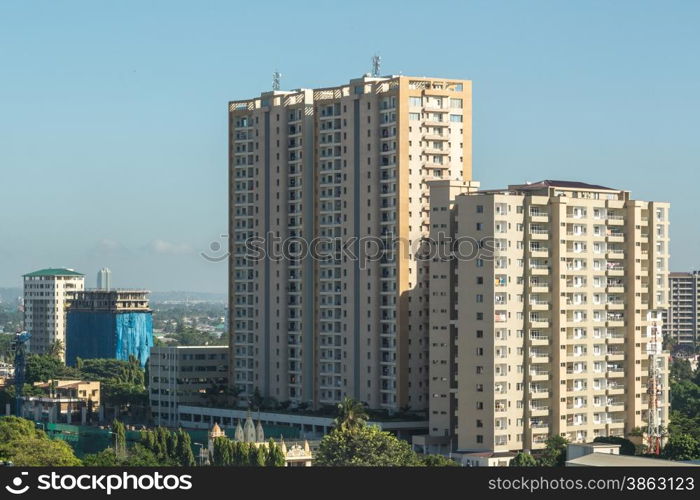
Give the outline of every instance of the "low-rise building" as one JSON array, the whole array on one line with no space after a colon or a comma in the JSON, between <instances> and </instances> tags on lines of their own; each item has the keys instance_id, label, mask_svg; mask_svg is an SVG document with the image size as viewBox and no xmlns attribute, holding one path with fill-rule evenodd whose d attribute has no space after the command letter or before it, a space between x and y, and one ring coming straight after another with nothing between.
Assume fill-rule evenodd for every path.
<instances>
[{"instance_id":1,"label":"low-rise building","mask_svg":"<svg viewBox=\"0 0 700 500\"><path fill-rule=\"evenodd\" d=\"M283 438L277 443L285 457L285 467L308 467L312 466L313 456L312 446L307 439L302 442L295 442L287 443ZM264 431L260 421L258 421L257 426L253 423L252 417L248 413L244 425L242 425L240 419L236 425L234 441L253 443L257 448L262 447L267 448L270 442L266 441ZM200 457L201 463L209 463L214 452L214 440L219 437L226 437L225 431L215 422L208 435L208 446L205 452L203 448L200 452ZM315 443L317 449L318 442Z\"/></svg>"},{"instance_id":2,"label":"low-rise building","mask_svg":"<svg viewBox=\"0 0 700 500\"><path fill-rule=\"evenodd\" d=\"M174 427L179 425L178 409L180 405L207 406L226 403L228 382L228 346L160 346L151 348L149 363L149 402L154 422L158 425Z\"/></svg>"},{"instance_id":3,"label":"low-rise building","mask_svg":"<svg viewBox=\"0 0 700 500\"><path fill-rule=\"evenodd\" d=\"M72 424L79 423L84 424L91 423L100 407L100 382L94 381L68 380L51 380L47 382L37 382L33 386L46 392L46 396L29 396L23 397L22 410L22 416L35 421Z\"/></svg>"}]
</instances>

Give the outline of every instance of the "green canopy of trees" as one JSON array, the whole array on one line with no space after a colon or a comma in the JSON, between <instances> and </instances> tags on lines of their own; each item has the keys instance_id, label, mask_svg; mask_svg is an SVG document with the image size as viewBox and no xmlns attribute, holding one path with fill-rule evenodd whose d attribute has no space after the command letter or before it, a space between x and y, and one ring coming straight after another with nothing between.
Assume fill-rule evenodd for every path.
<instances>
[{"instance_id":1,"label":"green canopy of trees","mask_svg":"<svg viewBox=\"0 0 700 500\"><path fill-rule=\"evenodd\" d=\"M175 431L171 431L163 427L158 427L153 430L141 431L141 446L152 453L159 460L161 465L194 466L196 462L192 448L192 443L189 434L181 429Z\"/></svg>"},{"instance_id":2,"label":"green canopy of trees","mask_svg":"<svg viewBox=\"0 0 700 500\"><path fill-rule=\"evenodd\" d=\"M271 438L266 445L259 445L231 440L225 436L221 436L214 439L213 453L210 458L212 465L219 466L253 466L258 467L262 466L275 467L280 467L285 465L285 457L280 447Z\"/></svg>"},{"instance_id":3,"label":"green canopy of trees","mask_svg":"<svg viewBox=\"0 0 700 500\"><path fill-rule=\"evenodd\" d=\"M17 466L77 466L83 464L75 455L71 447L64 441L50 439L42 430L36 429L34 422L25 419L12 416L0 417L0 460L13 462Z\"/></svg>"},{"instance_id":4,"label":"green canopy of trees","mask_svg":"<svg viewBox=\"0 0 700 500\"><path fill-rule=\"evenodd\" d=\"M510 467L534 467L539 466L538 461L529 453L520 452L510 461Z\"/></svg>"}]
</instances>

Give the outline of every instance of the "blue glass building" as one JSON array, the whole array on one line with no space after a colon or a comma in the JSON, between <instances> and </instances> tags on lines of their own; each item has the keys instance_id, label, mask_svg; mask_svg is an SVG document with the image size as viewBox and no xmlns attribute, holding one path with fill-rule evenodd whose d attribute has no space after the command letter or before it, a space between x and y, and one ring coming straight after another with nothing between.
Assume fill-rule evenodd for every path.
<instances>
[{"instance_id":1,"label":"blue glass building","mask_svg":"<svg viewBox=\"0 0 700 500\"><path fill-rule=\"evenodd\" d=\"M149 306L147 290L89 290L78 292L68 308L66 335L66 363L71 366L75 366L77 358L85 359L104 358L126 360L132 355L138 358L144 368L153 344L153 331L152 312Z\"/></svg>"}]
</instances>

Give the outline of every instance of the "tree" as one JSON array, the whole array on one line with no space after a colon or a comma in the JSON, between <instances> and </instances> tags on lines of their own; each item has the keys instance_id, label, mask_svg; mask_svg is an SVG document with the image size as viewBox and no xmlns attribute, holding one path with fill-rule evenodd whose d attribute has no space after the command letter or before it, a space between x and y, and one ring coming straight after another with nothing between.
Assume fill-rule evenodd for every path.
<instances>
[{"instance_id":1,"label":"tree","mask_svg":"<svg viewBox=\"0 0 700 500\"><path fill-rule=\"evenodd\" d=\"M181 466L194 466L196 462L192 449L191 438L189 434L181 429L177 431L178 440L173 459L174 458Z\"/></svg>"},{"instance_id":2,"label":"tree","mask_svg":"<svg viewBox=\"0 0 700 500\"><path fill-rule=\"evenodd\" d=\"M566 445L569 443L567 439L559 435L555 435L549 437L546 441L546 446L544 451L540 457L539 462L540 466L547 466L551 467L558 466L564 466L566 459Z\"/></svg>"},{"instance_id":3,"label":"tree","mask_svg":"<svg viewBox=\"0 0 700 500\"><path fill-rule=\"evenodd\" d=\"M109 447L97 453L85 455L83 459L83 465L90 467L117 467L123 464L117 457L114 448Z\"/></svg>"},{"instance_id":4,"label":"tree","mask_svg":"<svg viewBox=\"0 0 700 500\"><path fill-rule=\"evenodd\" d=\"M690 460L700 458L700 443L690 435L686 434L672 434L662 452L662 456L670 460L679 460L677 461Z\"/></svg>"},{"instance_id":5,"label":"tree","mask_svg":"<svg viewBox=\"0 0 700 500\"><path fill-rule=\"evenodd\" d=\"M115 451L118 457L124 456L126 449L126 429L123 423L117 420L114 420L112 426L112 431L115 437Z\"/></svg>"},{"instance_id":6,"label":"tree","mask_svg":"<svg viewBox=\"0 0 700 500\"><path fill-rule=\"evenodd\" d=\"M672 361L670 368L670 378L673 380L678 382L691 380L693 377L693 371L689 360L677 358Z\"/></svg>"},{"instance_id":7,"label":"tree","mask_svg":"<svg viewBox=\"0 0 700 500\"><path fill-rule=\"evenodd\" d=\"M268 443L265 464L266 466L277 467L281 467L285 466L285 457L280 447L275 442L271 437Z\"/></svg>"},{"instance_id":8,"label":"tree","mask_svg":"<svg viewBox=\"0 0 700 500\"><path fill-rule=\"evenodd\" d=\"M12 455L6 458L13 462L15 466L31 467L35 466L48 467L46 466L56 467L79 466L83 464L75 455L69 444L64 441L47 439L33 439L21 441L14 444L14 449Z\"/></svg>"},{"instance_id":9,"label":"tree","mask_svg":"<svg viewBox=\"0 0 700 500\"><path fill-rule=\"evenodd\" d=\"M51 440L44 431L36 429L34 422L25 419L12 416L0 417L0 460L11 461L18 466L72 466L81 465L81 461L76 457L72 449L66 442L58 440Z\"/></svg>"},{"instance_id":10,"label":"tree","mask_svg":"<svg viewBox=\"0 0 700 500\"><path fill-rule=\"evenodd\" d=\"M66 367L60 359L47 355L29 354L26 359L25 374L25 379L27 383L31 384L35 382L47 382L53 379L77 379L81 378L81 374L75 369L70 367Z\"/></svg>"},{"instance_id":11,"label":"tree","mask_svg":"<svg viewBox=\"0 0 700 500\"><path fill-rule=\"evenodd\" d=\"M436 467L455 466L459 466L459 464L453 460L442 455L436 454L430 454L419 458L420 459L421 464L427 467Z\"/></svg>"},{"instance_id":12,"label":"tree","mask_svg":"<svg viewBox=\"0 0 700 500\"><path fill-rule=\"evenodd\" d=\"M636 453L636 447L634 443L628 439L623 438L618 436L599 436L594 439L594 442L607 443L612 444L616 444L620 445L620 454L634 456Z\"/></svg>"},{"instance_id":13,"label":"tree","mask_svg":"<svg viewBox=\"0 0 700 500\"><path fill-rule=\"evenodd\" d=\"M336 427L322 439L315 460L316 465L325 466L413 466L420 465L420 460L407 441L401 440L389 433L382 431L376 426L363 424L359 424L353 427L345 426Z\"/></svg>"},{"instance_id":14,"label":"tree","mask_svg":"<svg viewBox=\"0 0 700 500\"><path fill-rule=\"evenodd\" d=\"M510 461L510 467L534 467L538 466L537 460L529 453L520 452Z\"/></svg>"},{"instance_id":15,"label":"tree","mask_svg":"<svg viewBox=\"0 0 700 500\"><path fill-rule=\"evenodd\" d=\"M64 342L60 339L55 339L51 344L48 350L47 355L53 358L57 359L62 362L63 358L63 355L65 351L65 346Z\"/></svg>"},{"instance_id":16,"label":"tree","mask_svg":"<svg viewBox=\"0 0 700 500\"><path fill-rule=\"evenodd\" d=\"M339 429L351 429L363 426L368 421L368 415L363 405L359 402L346 396L337 406L338 415L335 420L335 426Z\"/></svg>"},{"instance_id":17,"label":"tree","mask_svg":"<svg viewBox=\"0 0 700 500\"><path fill-rule=\"evenodd\" d=\"M257 446L253 443L247 443L249 450L249 461L248 465L253 466L265 466L265 449L261 446Z\"/></svg>"}]
</instances>

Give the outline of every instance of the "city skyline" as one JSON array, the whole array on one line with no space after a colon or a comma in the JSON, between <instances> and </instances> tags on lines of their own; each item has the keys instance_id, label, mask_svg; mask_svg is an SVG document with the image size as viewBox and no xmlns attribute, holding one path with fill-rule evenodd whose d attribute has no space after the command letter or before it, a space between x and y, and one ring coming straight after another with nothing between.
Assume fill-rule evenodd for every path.
<instances>
[{"instance_id":1,"label":"city skyline","mask_svg":"<svg viewBox=\"0 0 700 500\"><path fill-rule=\"evenodd\" d=\"M159 2L145 6L128 1L116 7L70 1L75 10L46 3L42 10L11 1L0 6L0 43L13 49L0 54L0 63L14 71L0 83L0 167L2 171L0 224L7 235L0 244L0 287L20 287L22 274L46 267L70 267L87 274L91 283L101 266L114 270L114 286L145 286L152 290L226 291L226 262L210 262L200 256L213 242L227 248L220 235L226 233L226 107L229 100L246 99L271 86L273 70L282 72L282 89L310 88L357 78L369 70L372 53L383 57L382 75L407 74L469 79L474 83L474 178L485 188L500 188L504 178L516 183L544 179L569 179L631 190L637 197L671 202L671 271L682 271L700 267L692 252L700 242L691 204L698 175L693 167L699 151L695 139L700 71L688 58L700 39L693 24L700 7L683 1L684 9L628 2L580 6L551 3L490 5L486 2L446 4L439 38L430 30L405 30L417 17L419 4L403 3L405 9L372 4L372 17L363 9L339 12L346 22L325 22L313 5L269 22L270 36L258 42L255 54L242 58L236 48L253 38L256 23L238 23L235 29L220 19L252 19L261 13L254 7L211 2L207 9L184 4L165 15ZM320 38L305 58L290 59L281 50L293 38L304 44ZM369 35L347 44L360 22ZM313 21L316 30L292 29ZM397 16L390 26L381 21L391 15Z\"/></svg>"}]
</instances>

